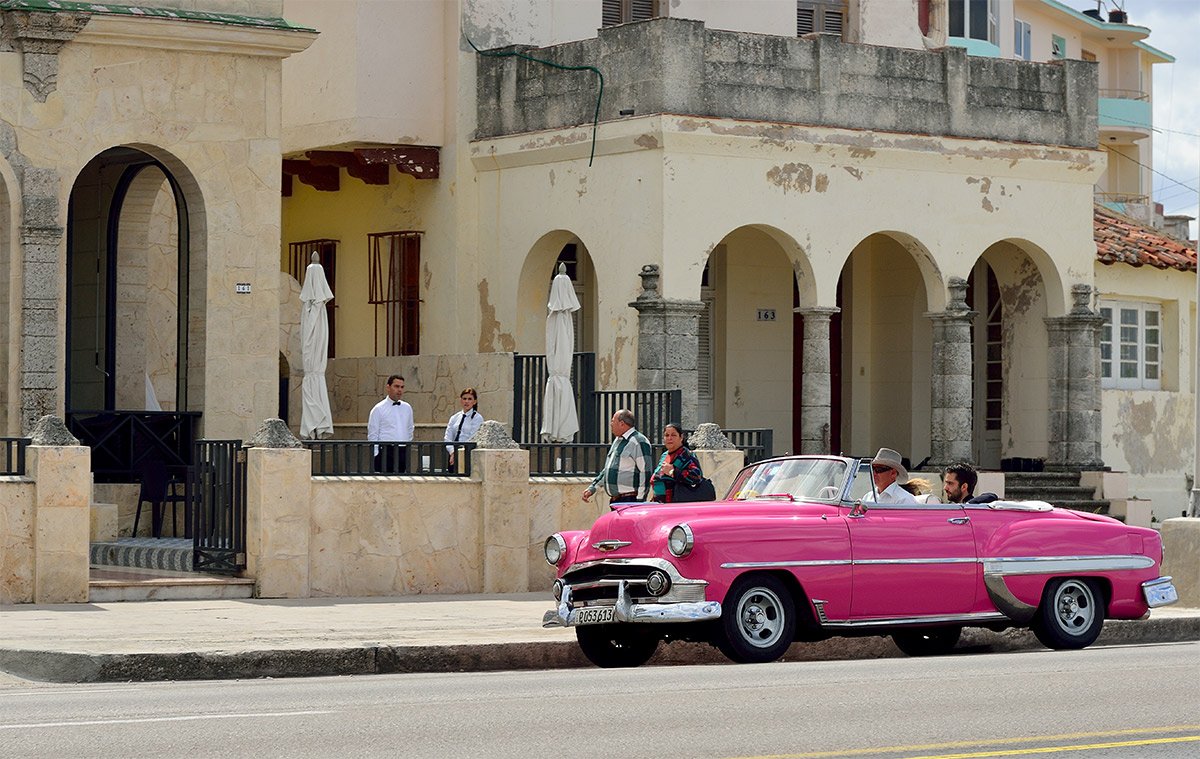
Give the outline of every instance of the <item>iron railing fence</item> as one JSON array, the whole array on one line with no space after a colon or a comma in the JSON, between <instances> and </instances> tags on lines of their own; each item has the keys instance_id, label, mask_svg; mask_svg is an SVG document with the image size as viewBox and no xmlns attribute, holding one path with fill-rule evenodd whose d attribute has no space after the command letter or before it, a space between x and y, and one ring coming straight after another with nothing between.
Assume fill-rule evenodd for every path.
<instances>
[{"instance_id":1,"label":"iron railing fence","mask_svg":"<svg viewBox=\"0 0 1200 759\"><path fill-rule=\"evenodd\" d=\"M246 567L247 504L246 491L246 453L241 440L199 440L194 444L193 465L189 470L186 497L191 509L193 545L193 568L197 571L228 574L235 574Z\"/></svg>"},{"instance_id":2,"label":"iron railing fence","mask_svg":"<svg viewBox=\"0 0 1200 759\"><path fill-rule=\"evenodd\" d=\"M567 444L547 443L530 443L522 446L530 451L530 476L593 477L603 466L610 443L571 443Z\"/></svg>"},{"instance_id":3,"label":"iron railing fence","mask_svg":"<svg viewBox=\"0 0 1200 759\"><path fill-rule=\"evenodd\" d=\"M475 442L461 442L453 445L454 463L450 462L451 454L445 442L375 442L356 440L305 440L302 444L312 452L312 476L406 476L471 477L471 460Z\"/></svg>"},{"instance_id":4,"label":"iron railing fence","mask_svg":"<svg viewBox=\"0 0 1200 759\"><path fill-rule=\"evenodd\" d=\"M609 439L608 422L619 409L627 409L633 412L636 418L636 427L653 442L658 438L667 423L679 423L682 415L682 393L680 389L661 390L627 390L595 391L592 401L597 428L592 431L592 437L585 439L590 443Z\"/></svg>"},{"instance_id":5,"label":"iron railing fence","mask_svg":"<svg viewBox=\"0 0 1200 759\"><path fill-rule=\"evenodd\" d=\"M12 437L0 437L0 476L24 476L26 472L26 449L30 443L30 438Z\"/></svg>"},{"instance_id":6,"label":"iron railing fence","mask_svg":"<svg viewBox=\"0 0 1200 759\"><path fill-rule=\"evenodd\" d=\"M514 398L512 431L513 439L520 443L539 443L547 372L545 355L514 354ZM595 390L595 353L575 353L572 360L571 383L575 393L576 409L580 416L580 432L576 437L581 442L597 442L601 439L596 436L597 422L592 417L591 397Z\"/></svg>"},{"instance_id":7,"label":"iron railing fence","mask_svg":"<svg viewBox=\"0 0 1200 759\"><path fill-rule=\"evenodd\" d=\"M745 463L750 464L770 458L774 455L773 448L773 428L758 428L756 429L722 429L723 433L735 447L743 451L746 457Z\"/></svg>"},{"instance_id":8,"label":"iron railing fence","mask_svg":"<svg viewBox=\"0 0 1200 759\"><path fill-rule=\"evenodd\" d=\"M193 445L202 412L110 411L85 411L66 412L66 426L84 445L90 447L92 470L96 482L137 482L146 463L158 466L185 467L192 463Z\"/></svg>"}]
</instances>

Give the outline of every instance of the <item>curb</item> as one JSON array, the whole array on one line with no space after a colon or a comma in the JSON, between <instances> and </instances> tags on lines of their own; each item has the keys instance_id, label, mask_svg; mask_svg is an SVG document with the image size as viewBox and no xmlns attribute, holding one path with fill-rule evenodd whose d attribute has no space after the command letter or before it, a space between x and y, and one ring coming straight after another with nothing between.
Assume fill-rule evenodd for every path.
<instances>
[{"instance_id":1,"label":"curb","mask_svg":"<svg viewBox=\"0 0 1200 759\"><path fill-rule=\"evenodd\" d=\"M238 652L193 652L116 654L0 649L0 670L28 679L61 683L278 678L383 674L584 668L591 666L574 642L541 642L432 646L366 646L339 648L263 650ZM1200 641L1200 617L1178 617L1137 621L1108 620L1095 646L1127 645ZM891 658L903 657L888 637L871 636L846 638L838 637L813 643L794 643L782 660L791 662ZM971 627L965 631L954 654L1017 652L1044 648L1029 629L1011 629L1000 633ZM713 647L700 643L676 642L662 647L648 665L725 664L729 661Z\"/></svg>"}]
</instances>

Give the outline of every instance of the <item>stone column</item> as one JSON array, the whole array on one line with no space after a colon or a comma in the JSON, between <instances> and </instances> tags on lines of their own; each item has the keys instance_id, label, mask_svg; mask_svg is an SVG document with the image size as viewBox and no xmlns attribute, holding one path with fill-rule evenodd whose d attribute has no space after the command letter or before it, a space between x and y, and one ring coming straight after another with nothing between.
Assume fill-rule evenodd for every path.
<instances>
[{"instance_id":1,"label":"stone column","mask_svg":"<svg viewBox=\"0 0 1200 759\"><path fill-rule=\"evenodd\" d=\"M246 575L256 580L256 596L263 598L307 598L311 591L309 573L312 501L311 452L303 447L279 418L264 421L255 435L247 444L247 564Z\"/></svg>"},{"instance_id":2,"label":"stone column","mask_svg":"<svg viewBox=\"0 0 1200 759\"><path fill-rule=\"evenodd\" d=\"M830 454L832 417L831 408L830 320L840 309L833 307L795 308L804 319L802 370L801 423L801 439L800 454Z\"/></svg>"},{"instance_id":3,"label":"stone column","mask_svg":"<svg viewBox=\"0 0 1200 759\"><path fill-rule=\"evenodd\" d=\"M61 301L60 258L63 230L59 223L57 192L60 180L55 170L26 167L22 172L22 201L24 205L24 222L20 230L23 275L22 279L19 387L20 399L21 430L30 430L43 415L61 413L64 396L63 386L65 378L59 358L59 310Z\"/></svg>"},{"instance_id":4,"label":"stone column","mask_svg":"<svg viewBox=\"0 0 1200 759\"><path fill-rule=\"evenodd\" d=\"M941 313L926 313L933 326L931 382L931 451L929 467L941 468L956 461L971 461L973 457L973 404L972 381L974 369L971 328L977 312L970 310L966 303L967 281L959 277L950 277L947 285L950 297L948 307Z\"/></svg>"},{"instance_id":5,"label":"stone column","mask_svg":"<svg viewBox=\"0 0 1200 759\"><path fill-rule=\"evenodd\" d=\"M482 526L481 535L483 567L483 593L527 592L529 588L529 571L531 535L530 459L528 450L521 449L500 421L485 421L472 439L477 444L472 454L472 477L482 482Z\"/></svg>"},{"instance_id":6,"label":"stone column","mask_svg":"<svg viewBox=\"0 0 1200 759\"><path fill-rule=\"evenodd\" d=\"M1062 471L1098 470L1104 467L1100 453L1101 415L1099 337L1103 319L1090 308L1093 289L1088 285L1079 284L1072 287L1073 307L1066 316L1046 318L1049 348L1048 359L1049 394L1049 446L1047 468Z\"/></svg>"},{"instance_id":7,"label":"stone column","mask_svg":"<svg viewBox=\"0 0 1200 759\"><path fill-rule=\"evenodd\" d=\"M40 604L88 602L91 479L90 448L80 445L59 417L47 415L38 420L32 431L27 457L27 473L36 483L33 508L32 532L33 544L33 602Z\"/></svg>"},{"instance_id":8,"label":"stone column","mask_svg":"<svg viewBox=\"0 0 1200 759\"><path fill-rule=\"evenodd\" d=\"M699 319L705 305L700 301L662 299L658 286L660 276L658 265L650 264L642 267L643 292L629 305L639 311L638 362L637 387L640 391L680 388L682 392L681 424L686 428L694 428L698 417L698 343Z\"/></svg>"},{"instance_id":9,"label":"stone column","mask_svg":"<svg viewBox=\"0 0 1200 759\"><path fill-rule=\"evenodd\" d=\"M718 499L724 498L737 474L745 464L745 455L726 438L719 426L713 423L702 423L688 439L688 447L695 453L705 477L713 482Z\"/></svg>"}]
</instances>

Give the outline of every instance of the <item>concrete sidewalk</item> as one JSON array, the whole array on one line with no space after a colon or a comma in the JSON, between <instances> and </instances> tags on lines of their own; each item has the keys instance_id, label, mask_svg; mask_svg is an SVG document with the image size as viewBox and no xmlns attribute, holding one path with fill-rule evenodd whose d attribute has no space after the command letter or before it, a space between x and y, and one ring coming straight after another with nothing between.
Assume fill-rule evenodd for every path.
<instances>
[{"instance_id":1,"label":"concrete sidewalk","mask_svg":"<svg viewBox=\"0 0 1200 759\"><path fill-rule=\"evenodd\" d=\"M573 629L542 629L542 614L552 606L548 593L512 595L417 596L387 599L348 599L175 601L0 607L0 669L21 677L58 682L94 682L136 680L213 679L448 671L473 671L590 666L575 646ZM1108 621L1098 645L1200 640L1200 609L1167 608L1155 611L1149 621ZM901 655L888 638L835 638L818 643L793 645L788 660L874 658ZM959 645L959 650L1008 651L1042 647L1028 631L1012 630L1000 633L968 628ZM675 643L661 647L652 664L726 662L718 652L704 644Z\"/></svg>"}]
</instances>

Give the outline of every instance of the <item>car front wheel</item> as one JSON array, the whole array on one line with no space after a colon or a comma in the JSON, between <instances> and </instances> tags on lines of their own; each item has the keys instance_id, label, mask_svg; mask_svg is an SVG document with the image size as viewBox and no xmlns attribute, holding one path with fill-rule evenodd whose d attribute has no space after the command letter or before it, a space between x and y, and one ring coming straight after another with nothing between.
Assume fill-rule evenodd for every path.
<instances>
[{"instance_id":1,"label":"car front wheel","mask_svg":"<svg viewBox=\"0 0 1200 759\"><path fill-rule=\"evenodd\" d=\"M656 652L659 642L658 637L648 633L636 624L613 624L576 626L577 641L585 657L594 664L603 668L620 668L640 666L648 661Z\"/></svg>"},{"instance_id":2,"label":"car front wheel","mask_svg":"<svg viewBox=\"0 0 1200 759\"><path fill-rule=\"evenodd\" d=\"M1100 634L1104 619L1104 597L1095 581L1079 578L1066 578L1051 581L1047 586L1033 623L1033 631L1040 642L1051 649L1081 649L1093 643Z\"/></svg>"},{"instance_id":3,"label":"car front wheel","mask_svg":"<svg viewBox=\"0 0 1200 759\"><path fill-rule=\"evenodd\" d=\"M782 657L795 638L796 616L793 598L781 581L769 575L752 575L738 579L729 590L721 617L717 645L724 654L733 661L743 663L758 663L774 661Z\"/></svg>"},{"instance_id":4,"label":"car front wheel","mask_svg":"<svg viewBox=\"0 0 1200 759\"><path fill-rule=\"evenodd\" d=\"M895 644L901 651L909 656L931 656L949 653L957 643L961 634L962 627L950 627L920 630L913 630L893 633L892 637Z\"/></svg>"}]
</instances>

